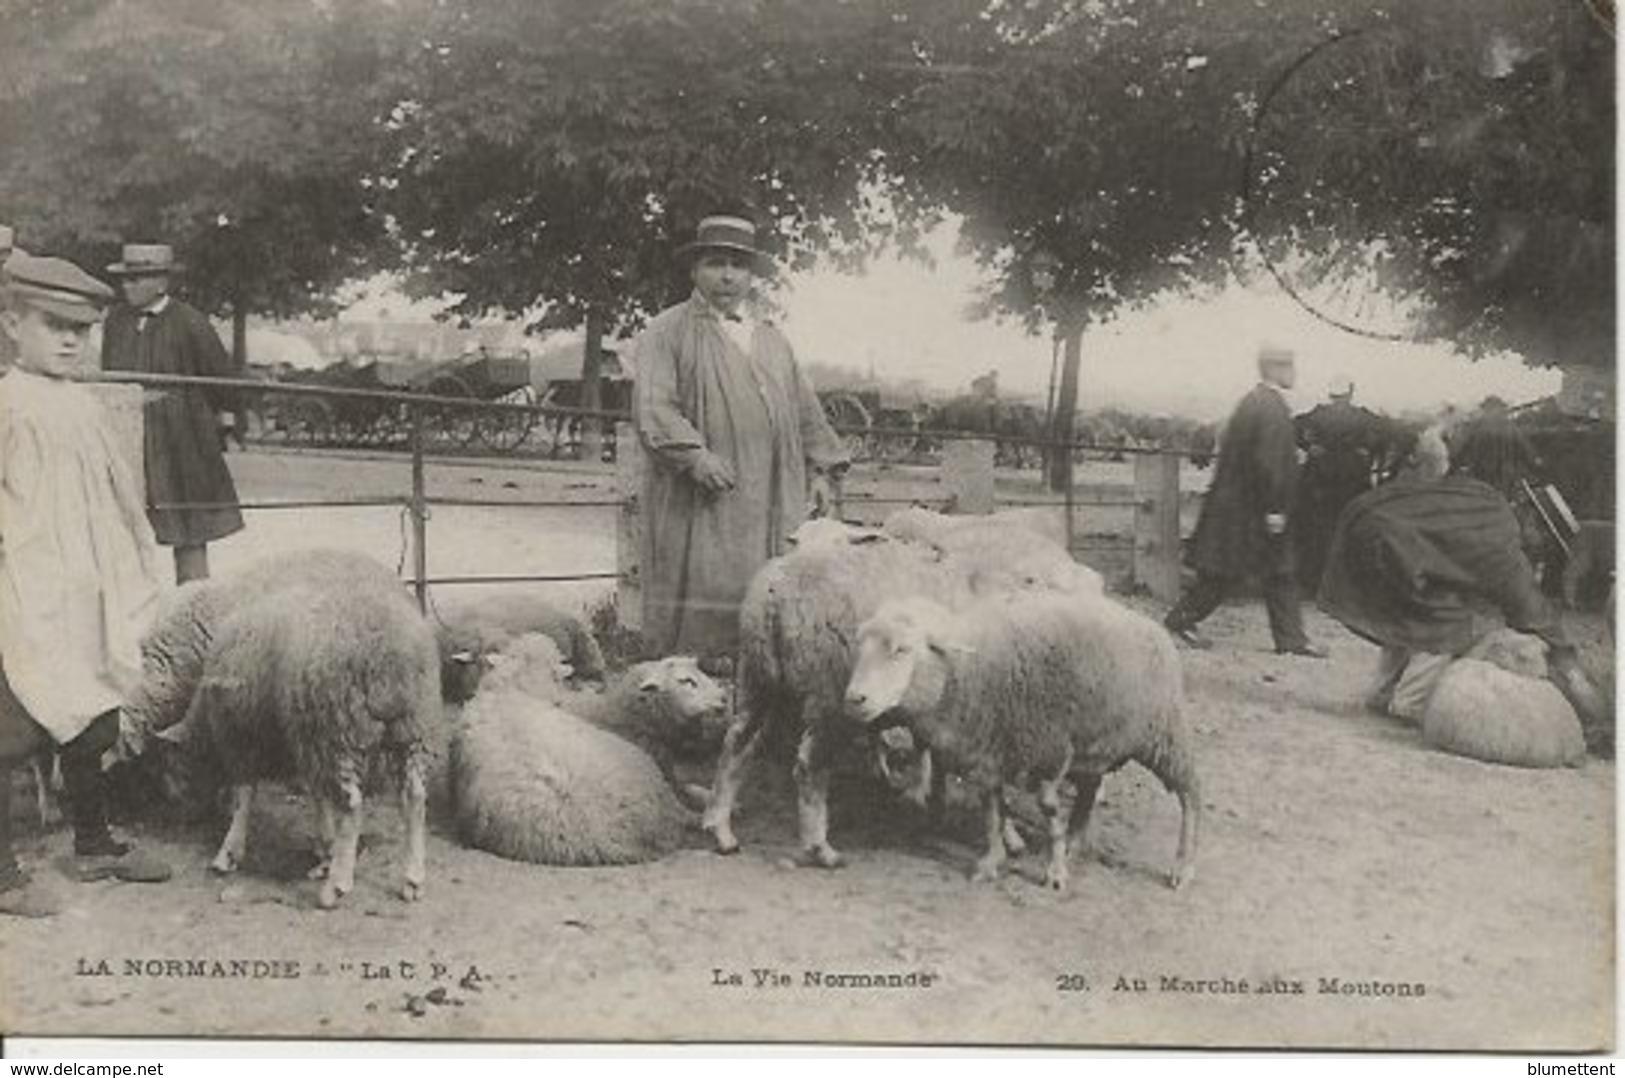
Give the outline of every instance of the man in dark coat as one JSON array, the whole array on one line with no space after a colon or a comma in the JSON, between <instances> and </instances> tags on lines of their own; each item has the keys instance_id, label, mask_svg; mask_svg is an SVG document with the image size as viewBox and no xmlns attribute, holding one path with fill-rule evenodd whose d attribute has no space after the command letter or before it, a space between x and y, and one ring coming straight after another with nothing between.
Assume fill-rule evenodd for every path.
<instances>
[{"instance_id":1,"label":"man in dark coat","mask_svg":"<svg viewBox=\"0 0 1625 1078\"><path fill-rule=\"evenodd\" d=\"M1340 513L1349 502L1372 487L1376 469L1382 462L1389 438L1387 422L1381 416L1353 403L1354 387L1350 378L1342 376L1334 378L1326 401L1296 418L1298 444L1307 454L1298 486L1297 510L1294 521L1297 578L1308 582L1308 590L1313 592L1323 570L1326 553Z\"/></svg>"},{"instance_id":2,"label":"man in dark coat","mask_svg":"<svg viewBox=\"0 0 1625 1078\"><path fill-rule=\"evenodd\" d=\"M1260 577L1276 652L1324 659L1326 651L1309 641L1304 631L1295 580L1289 516L1294 503L1299 468L1293 418L1283 394L1295 382L1295 359L1291 351L1267 346L1259 352L1260 383L1242 399L1227 422L1221 441L1215 476L1204 501L1190 552L1198 580L1165 617L1165 626L1186 645L1203 649L1211 645L1195 629L1251 573Z\"/></svg>"},{"instance_id":3,"label":"man in dark coat","mask_svg":"<svg viewBox=\"0 0 1625 1078\"><path fill-rule=\"evenodd\" d=\"M207 544L243 529L234 483L224 460L219 432L219 414L236 406L228 390L189 388L148 389L144 411L144 461L150 520L159 543L173 547L177 583L208 577ZM106 370L223 378L236 374L232 361L204 314L170 295L171 274L178 269L169 246L158 244L126 244L121 261L107 268L119 281L126 302L109 313L103 328L102 367Z\"/></svg>"}]
</instances>

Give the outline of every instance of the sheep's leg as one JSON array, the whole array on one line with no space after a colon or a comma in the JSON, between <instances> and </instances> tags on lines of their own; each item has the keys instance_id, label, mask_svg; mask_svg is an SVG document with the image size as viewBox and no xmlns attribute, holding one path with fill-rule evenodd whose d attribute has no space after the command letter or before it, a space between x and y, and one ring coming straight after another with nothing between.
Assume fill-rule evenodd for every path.
<instances>
[{"instance_id":1,"label":"sheep's leg","mask_svg":"<svg viewBox=\"0 0 1625 1078\"><path fill-rule=\"evenodd\" d=\"M307 878L314 880L326 879L330 872L336 833L336 828L331 805L327 799L320 797L313 797L317 818L318 831L317 864L307 872Z\"/></svg>"},{"instance_id":2,"label":"sheep's leg","mask_svg":"<svg viewBox=\"0 0 1625 1078\"><path fill-rule=\"evenodd\" d=\"M1194 878L1200 807L1198 790L1193 785L1179 790L1178 795L1182 813L1180 838L1175 867L1169 878L1169 885L1177 890Z\"/></svg>"},{"instance_id":3,"label":"sheep's leg","mask_svg":"<svg viewBox=\"0 0 1625 1078\"><path fill-rule=\"evenodd\" d=\"M828 810L827 805L829 766L821 739L810 726L803 734L798 749L794 772L797 787L801 844L801 859L803 863L824 868L835 868L842 864L841 855L827 842Z\"/></svg>"},{"instance_id":4,"label":"sheep's leg","mask_svg":"<svg viewBox=\"0 0 1625 1078\"><path fill-rule=\"evenodd\" d=\"M223 874L234 872L242 863L245 855L247 834L252 808L254 783L239 783L232 787L232 806L230 823L223 841L211 865L213 871Z\"/></svg>"},{"instance_id":5,"label":"sheep's leg","mask_svg":"<svg viewBox=\"0 0 1625 1078\"><path fill-rule=\"evenodd\" d=\"M1050 845L1050 854L1044 881L1048 888L1058 891L1064 890L1069 882L1069 852L1068 835L1071 814L1066 809L1063 789L1071 764L1073 752L1069 747L1063 764L1053 778L1039 782L1038 802L1046 821ZM1091 800L1095 791L1090 791Z\"/></svg>"},{"instance_id":6,"label":"sheep's leg","mask_svg":"<svg viewBox=\"0 0 1625 1078\"><path fill-rule=\"evenodd\" d=\"M61 820L52 791L60 786L60 763L54 752L35 753L29 760L34 779L37 811L41 829L49 829Z\"/></svg>"},{"instance_id":7,"label":"sheep's leg","mask_svg":"<svg viewBox=\"0 0 1625 1078\"><path fill-rule=\"evenodd\" d=\"M342 786L343 801L336 806L336 830L331 868L319 894L319 903L322 908L333 908L341 897L353 889L358 846L362 827L362 795L353 778Z\"/></svg>"},{"instance_id":8,"label":"sheep's leg","mask_svg":"<svg viewBox=\"0 0 1625 1078\"><path fill-rule=\"evenodd\" d=\"M406 835L406 847L402 898L407 901L415 901L421 898L425 882L426 787L421 765L415 763L407 765L401 791L401 807Z\"/></svg>"},{"instance_id":9,"label":"sheep's leg","mask_svg":"<svg viewBox=\"0 0 1625 1078\"><path fill-rule=\"evenodd\" d=\"M744 769L760 745L767 724L748 711L744 716L730 726L724 738L709 803L702 819L702 827L712 833L718 853L729 854L738 852L739 843L731 828L731 817L744 775Z\"/></svg>"},{"instance_id":10,"label":"sheep's leg","mask_svg":"<svg viewBox=\"0 0 1625 1078\"><path fill-rule=\"evenodd\" d=\"M976 864L972 879L979 882L996 880L1006 860L1006 851L1004 839L1002 789L996 784L985 792L983 797L986 832L986 851Z\"/></svg>"}]
</instances>

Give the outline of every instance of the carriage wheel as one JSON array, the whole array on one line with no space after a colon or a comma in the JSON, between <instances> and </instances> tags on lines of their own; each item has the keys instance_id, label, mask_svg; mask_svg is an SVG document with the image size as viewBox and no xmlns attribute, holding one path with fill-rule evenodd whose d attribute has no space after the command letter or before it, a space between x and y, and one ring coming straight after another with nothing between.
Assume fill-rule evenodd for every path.
<instances>
[{"instance_id":1,"label":"carriage wheel","mask_svg":"<svg viewBox=\"0 0 1625 1078\"><path fill-rule=\"evenodd\" d=\"M334 438L336 420L331 402L317 397L299 396L291 399L284 418L287 428L289 439L312 445L325 445Z\"/></svg>"},{"instance_id":2,"label":"carriage wheel","mask_svg":"<svg viewBox=\"0 0 1625 1078\"><path fill-rule=\"evenodd\" d=\"M503 451L514 451L524 443L538 424L540 417L536 411L502 410L479 414L477 426L478 440L484 445L492 449ZM536 394L532 386L524 386L499 398L500 402L535 406Z\"/></svg>"},{"instance_id":3,"label":"carriage wheel","mask_svg":"<svg viewBox=\"0 0 1625 1078\"><path fill-rule=\"evenodd\" d=\"M431 408L429 418L438 437L460 447L466 447L478 437L481 417L477 410L448 404ZM427 385L427 392L433 396L474 400L474 395L466 382L457 375L439 375Z\"/></svg>"},{"instance_id":4,"label":"carriage wheel","mask_svg":"<svg viewBox=\"0 0 1625 1078\"><path fill-rule=\"evenodd\" d=\"M871 419L867 409L857 397L848 393L833 393L824 398L822 403L826 417L841 437L848 453L854 461L865 460L871 456L870 443Z\"/></svg>"}]
</instances>

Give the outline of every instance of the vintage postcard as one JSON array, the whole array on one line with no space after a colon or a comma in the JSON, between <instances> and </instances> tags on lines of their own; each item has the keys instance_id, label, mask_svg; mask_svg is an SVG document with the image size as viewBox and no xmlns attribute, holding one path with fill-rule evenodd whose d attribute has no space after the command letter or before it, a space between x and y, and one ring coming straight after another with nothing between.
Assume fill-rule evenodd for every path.
<instances>
[{"instance_id":1,"label":"vintage postcard","mask_svg":"<svg viewBox=\"0 0 1625 1078\"><path fill-rule=\"evenodd\" d=\"M0 652L9 785L0 896L0 1029L7 1037L590 1042L1611 1053L1616 1048L1614 66L1613 7L1578 0L1184 5L910 0L570 3L153 1L8 6L0 16L0 290Z\"/></svg>"}]
</instances>

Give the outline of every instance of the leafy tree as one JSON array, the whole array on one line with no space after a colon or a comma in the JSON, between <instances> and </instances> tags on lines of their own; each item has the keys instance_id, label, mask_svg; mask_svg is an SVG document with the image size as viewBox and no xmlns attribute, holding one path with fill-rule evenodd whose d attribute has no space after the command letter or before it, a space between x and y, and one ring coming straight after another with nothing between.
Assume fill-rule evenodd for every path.
<instances>
[{"instance_id":1,"label":"leafy tree","mask_svg":"<svg viewBox=\"0 0 1625 1078\"><path fill-rule=\"evenodd\" d=\"M889 143L898 106L916 89L927 62L918 48L922 25L945 26L977 10L968 0L874 0L813 4L792 0L610 0L594 4L539 0L421 0L400 21L421 44L396 77L395 162L384 187L417 292L459 294L459 314L535 312L538 327L587 327L583 401L596 405L598 339L611 328L630 328L690 288L675 255L701 215L744 207L775 233L784 261L800 267L820 255L860 256L868 236L908 236L908 222L885 221L879 148Z\"/></svg>"},{"instance_id":2,"label":"leafy tree","mask_svg":"<svg viewBox=\"0 0 1625 1078\"><path fill-rule=\"evenodd\" d=\"M887 162L917 202L938 201L967 213L970 243L997 278L986 307L1053 323L1066 348L1054 434L1071 437L1084 330L1126 304L1269 268L1322 316L1367 333L1359 309L1374 277L1396 293L1419 292L1428 317L1401 332L1451 338L1470 348L1516 347L1537 363L1582 357L1611 363L1612 312L1612 42L1581 5L1529 0L1416 0L1377 8L1347 0L1284 4L1171 0L1032 0L993 5L1001 45L966 57L965 74L920 88ZM1031 272L1040 258L1054 259L1053 289L1040 293ZM1065 481L1066 455L1057 456L1051 480Z\"/></svg>"},{"instance_id":3,"label":"leafy tree","mask_svg":"<svg viewBox=\"0 0 1625 1078\"><path fill-rule=\"evenodd\" d=\"M233 315L237 357L244 360L247 314L289 315L329 310L333 288L373 265L386 236L366 183L377 155L372 93L382 59L374 23L359 6L298 2L264 4L246 0L12 0L0 9L0 219L14 224L24 245L68 254L96 267L115 259L122 241L172 242L187 267L184 285L190 297L210 312Z\"/></svg>"}]
</instances>

